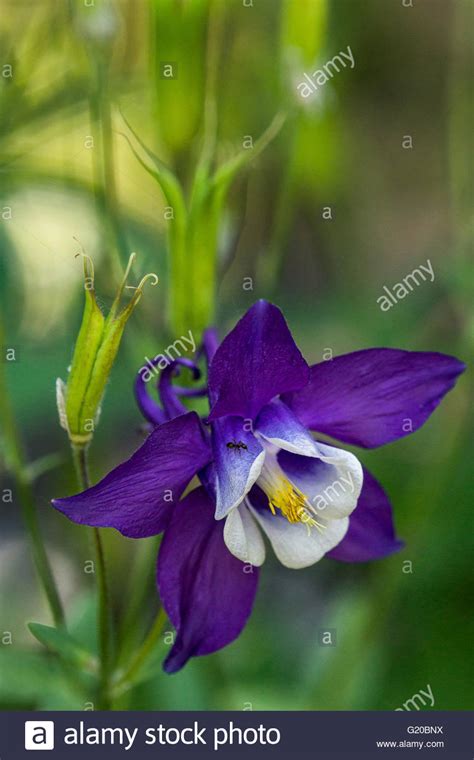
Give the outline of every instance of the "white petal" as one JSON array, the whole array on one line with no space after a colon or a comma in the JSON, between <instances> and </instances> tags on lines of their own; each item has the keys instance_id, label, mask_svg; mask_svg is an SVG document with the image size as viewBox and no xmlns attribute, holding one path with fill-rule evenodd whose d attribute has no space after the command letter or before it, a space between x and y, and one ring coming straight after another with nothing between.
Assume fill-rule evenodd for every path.
<instances>
[{"instance_id":1,"label":"white petal","mask_svg":"<svg viewBox=\"0 0 474 760\"><path fill-rule=\"evenodd\" d=\"M269 509L268 514L260 510L252 509L252 513L255 517L267 535L280 562L288 568L297 569L307 567L317 562L329 551L342 541L347 531L349 524L348 518L336 520L325 521L321 533L314 527L309 533L306 526L301 523L290 523L284 517L272 514Z\"/></svg>"},{"instance_id":2,"label":"white petal","mask_svg":"<svg viewBox=\"0 0 474 760\"><path fill-rule=\"evenodd\" d=\"M322 488L326 499L329 503L322 515L328 519L334 519L349 516L355 509L363 484L363 468L357 457L348 451L318 442L317 446L320 452L322 461L333 466L334 470L332 474L327 469L322 483L318 482L318 494ZM312 503L314 506L314 494Z\"/></svg>"},{"instance_id":3,"label":"white petal","mask_svg":"<svg viewBox=\"0 0 474 760\"><path fill-rule=\"evenodd\" d=\"M265 440L272 448L267 447L270 451L283 449L292 453L308 457L312 457L319 458L318 450L314 441L309 434L300 436L296 434L292 436L291 440L285 438L274 436L271 437L264 435L259 431L257 431L257 435Z\"/></svg>"},{"instance_id":4,"label":"white petal","mask_svg":"<svg viewBox=\"0 0 474 760\"><path fill-rule=\"evenodd\" d=\"M321 517L331 520L349 516L355 508L361 491L363 480L363 469L357 458L349 452L318 442L319 460L311 458L296 457L283 454L279 457L280 464L285 473L305 495L310 505Z\"/></svg>"},{"instance_id":5,"label":"white petal","mask_svg":"<svg viewBox=\"0 0 474 760\"><path fill-rule=\"evenodd\" d=\"M256 425L256 434L277 450L281 449L308 457L319 457L319 453L315 442L308 430L304 427L286 405L278 399L266 405L260 413Z\"/></svg>"},{"instance_id":6,"label":"white petal","mask_svg":"<svg viewBox=\"0 0 474 760\"><path fill-rule=\"evenodd\" d=\"M231 553L243 562L258 566L263 564L265 557L265 547L262 535L256 523L245 504L241 504L240 506L232 510L228 515L225 522L224 531L224 539L227 547Z\"/></svg>"}]
</instances>

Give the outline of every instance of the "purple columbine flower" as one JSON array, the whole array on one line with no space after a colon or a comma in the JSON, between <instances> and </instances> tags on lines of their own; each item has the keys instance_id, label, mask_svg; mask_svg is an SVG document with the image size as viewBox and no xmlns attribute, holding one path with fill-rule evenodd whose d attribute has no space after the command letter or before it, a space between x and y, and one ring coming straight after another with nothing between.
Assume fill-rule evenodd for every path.
<instances>
[{"instance_id":1,"label":"purple columbine flower","mask_svg":"<svg viewBox=\"0 0 474 760\"><path fill-rule=\"evenodd\" d=\"M353 454L313 437L310 430L366 449L383 445L417 430L424 423L466 367L456 358L439 353L374 348L343 355L310 367L301 354L278 307L261 300L252 306L218 347L213 331L206 331L202 349L208 361L208 385L194 390L173 385L172 379L184 367L191 369L197 381L201 373L194 362L179 358L162 371L158 387L162 406L149 397L143 371L137 378L136 393L140 407L154 429L139 450L96 485L82 493L53 501L55 507L79 524L115 528L128 537L139 538L164 533L158 558L157 579L162 603L178 634L164 665L166 672L177 672L192 656L210 654L238 637L251 612L258 582L258 568L265 560L265 534L279 560L289 568L304 568L327 556L346 562L363 562L388 556L403 545L395 536L391 506L382 487ZM210 412L206 420L187 410L183 397L209 395ZM180 499L195 474L201 484Z\"/></svg>"}]
</instances>

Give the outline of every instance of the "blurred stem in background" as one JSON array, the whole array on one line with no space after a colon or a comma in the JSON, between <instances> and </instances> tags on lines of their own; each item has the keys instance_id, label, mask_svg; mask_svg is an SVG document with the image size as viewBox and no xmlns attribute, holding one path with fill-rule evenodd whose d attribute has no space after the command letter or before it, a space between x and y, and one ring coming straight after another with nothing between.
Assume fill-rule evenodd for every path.
<instances>
[{"instance_id":1,"label":"blurred stem in background","mask_svg":"<svg viewBox=\"0 0 474 760\"><path fill-rule=\"evenodd\" d=\"M474 231L474 220L473 203L474 197L473 184L472 161L466 161L466 146L469 146L474 120L474 100L472 96L472 84L473 56L472 47L465 49L462 44L466 29L472 29L474 21L474 7L471 0L460 0L454 7L451 65L449 75L449 106L448 110L450 191L454 233L455 251L459 260L458 275L454 286L463 294L467 308L470 309L471 317L469 341L474 341L474 320L472 312L474 278L472 276L472 263L471 256Z\"/></svg>"},{"instance_id":2,"label":"blurred stem in background","mask_svg":"<svg viewBox=\"0 0 474 760\"><path fill-rule=\"evenodd\" d=\"M190 330L198 335L214 321L217 273L218 236L228 191L238 173L273 140L283 125L284 116L280 113L256 142L216 168L216 95L217 71L225 5L220 1L198 0L191 4L180 4L170 0L155 0L152 4L152 56L157 102L160 108L157 121L161 135L172 158L172 166L167 166L144 143L124 117L129 134L125 135L139 161L159 184L168 205L164 215L168 225L168 243L170 266L169 301L169 318L171 331L178 335ZM179 176L182 152L192 144L192 139L201 123L201 149L195 170L188 176ZM175 67L175 75L168 78L163 75L165 63ZM202 98L200 87L201 79L206 81ZM207 51L204 22L207 16Z\"/></svg>"},{"instance_id":3,"label":"blurred stem in background","mask_svg":"<svg viewBox=\"0 0 474 760\"><path fill-rule=\"evenodd\" d=\"M14 411L11 406L5 373L5 364L3 359L0 363L0 418L5 450L5 458L7 466L14 476L18 490L20 506L31 544L35 567L41 584L45 593L55 625L60 628L65 624L63 608L41 535L32 488L26 465L19 431L16 423ZM0 346L6 346L2 317L0 313Z\"/></svg>"},{"instance_id":4,"label":"blurred stem in background","mask_svg":"<svg viewBox=\"0 0 474 760\"><path fill-rule=\"evenodd\" d=\"M150 80L152 84L152 105L157 143L164 148L174 172L180 176L184 185L188 184L188 173L192 166L193 141L202 126L206 84L206 36L208 19L215 13L220 14L224 4L220 0L216 3L211 0L194 0L190 2L177 2L173 0L150 0Z\"/></svg>"},{"instance_id":5,"label":"blurred stem in background","mask_svg":"<svg viewBox=\"0 0 474 760\"><path fill-rule=\"evenodd\" d=\"M116 273L121 269L121 262L126 261L129 251L122 227L118 205L115 173L114 148L114 140L111 117L111 110L108 91L108 74L106 62L98 60L96 71L96 89L91 93L90 102L91 128L96 131L95 140L98 144L97 148L93 150L95 183L95 194L98 220L104 225L105 250L109 252L112 271Z\"/></svg>"},{"instance_id":6,"label":"blurred stem in background","mask_svg":"<svg viewBox=\"0 0 474 760\"><path fill-rule=\"evenodd\" d=\"M292 104L293 117L287 132L286 156L282 164L279 180L279 191L276 197L272 230L267 251L258 260L258 277L264 291L270 295L274 293L279 282L296 202L295 194L299 187L298 178L300 167L307 162L307 144L315 141L319 116L314 103L303 103L298 95L293 95L294 84L291 80L292 76L299 76L315 67L324 45L327 25L328 7L326 0L299 0L298 4L292 0L283 0L280 26L281 30L280 47L280 69L282 80L282 97L283 101L298 97L298 102ZM290 72L290 81L286 81L288 71ZM320 103L316 108L322 108Z\"/></svg>"},{"instance_id":7,"label":"blurred stem in background","mask_svg":"<svg viewBox=\"0 0 474 760\"><path fill-rule=\"evenodd\" d=\"M94 191L98 223L102 229L103 239L103 248L107 251L112 274L116 275L121 271L122 263L128 259L129 250L121 218L117 194L117 185L115 173L116 166L110 96L110 63L119 25L117 13L112 4L106 3L96 6L86 6L81 2L76 2L72 15L77 25L89 58L91 74L91 84L89 90L89 105L90 123L93 140L93 151Z\"/></svg>"}]
</instances>

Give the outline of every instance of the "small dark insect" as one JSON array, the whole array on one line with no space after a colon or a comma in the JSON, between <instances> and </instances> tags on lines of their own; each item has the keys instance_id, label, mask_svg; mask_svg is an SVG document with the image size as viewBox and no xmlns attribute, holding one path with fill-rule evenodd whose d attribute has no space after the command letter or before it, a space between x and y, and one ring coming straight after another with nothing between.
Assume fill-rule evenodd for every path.
<instances>
[{"instance_id":1,"label":"small dark insect","mask_svg":"<svg viewBox=\"0 0 474 760\"><path fill-rule=\"evenodd\" d=\"M235 449L239 451L243 449L246 450L248 449L248 446L244 443L240 441L231 441L226 444L227 448L231 449Z\"/></svg>"}]
</instances>

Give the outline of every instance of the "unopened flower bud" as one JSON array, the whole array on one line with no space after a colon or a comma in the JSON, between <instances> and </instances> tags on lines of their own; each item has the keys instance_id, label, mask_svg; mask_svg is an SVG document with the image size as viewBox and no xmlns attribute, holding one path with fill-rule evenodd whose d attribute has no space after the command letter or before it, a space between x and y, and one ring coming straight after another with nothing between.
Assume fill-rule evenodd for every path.
<instances>
[{"instance_id":1,"label":"unopened flower bud","mask_svg":"<svg viewBox=\"0 0 474 760\"><path fill-rule=\"evenodd\" d=\"M154 286L158 283L158 277L152 273L145 276L134 290L131 300L120 309L120 302L125 288L130 286L125 285L136 254L131 254L125 274L109 313L106 318L98 305L95 292L93 263L90 257L82 253L84 260L84 277L85 303L82 322L76 342L68 379L66 384L59 378L56 385L58 412L61 426L67 430L71 443L76 446L85 446L92 440L95 425L98 420L102 400L111 370L116 357L125 326L130 316L141 297L145 282L150 280Z\"/></svg>"}]
</instances>

